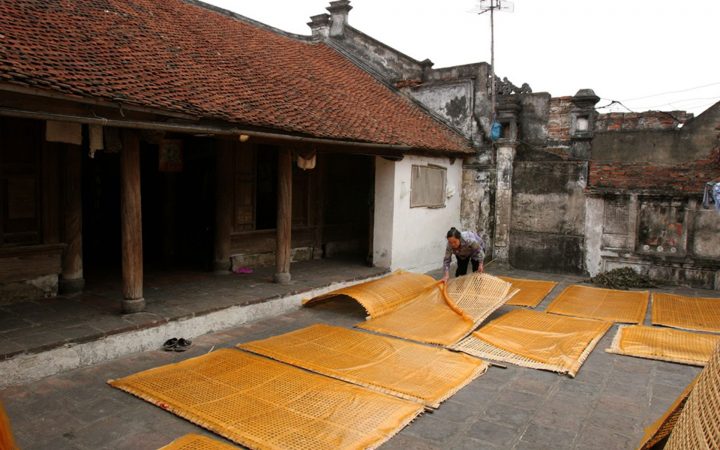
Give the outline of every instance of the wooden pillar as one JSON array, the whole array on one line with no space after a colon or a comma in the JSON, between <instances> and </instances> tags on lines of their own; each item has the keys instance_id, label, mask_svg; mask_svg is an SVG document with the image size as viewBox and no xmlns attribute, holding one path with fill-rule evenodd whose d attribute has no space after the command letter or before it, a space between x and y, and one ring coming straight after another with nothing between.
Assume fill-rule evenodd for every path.
<instances>
[{"instance_id":1,"label":"wooden pillar","mask_svg":"<svg viewBox=\"0 0 720 450\"><path fill-rule=\"evenodd\" d=\"M232 150L234 142L220 139L217 143L216 166L216 206L214 246L214 269L216 273L230 273L231 266L230 257L234 193L233 172L234 163Z\"/></svg>"},{"instance_id":2,"label":"wooden pillar","mask_svg":"<svg viewBox=\"0 0 720 450\"><path fill-rule=\"evenodd\" d=\"M61 287L62 294L73 293L82 291L84 287L82 248L82 149L78 146L67 144L66 146L64 166L65 172L63 180L64 194L64 234L66 246L63 259Z\"/></svg>"},{"instance_id":3,"label":"wooden pillar","mask_svg":"<svg viewBox=\"0 0 720 450\"><path fill-rule=\"evenodd\" d=\"M275 282L282 284L287 284L291 281L290 268L291 240L292 210L292 150L285 148L280 148L278 152L278 197L276 248L276 272L274 276Z\"/></svg>"},{"instance_id":4,"label":"wooden pillar","mask_svg":"<svg viewBox=\"0 0 720 450\"><path fill-rule=\"evenodd\" d=\"M315 227L314 240L313 259L322 259L323 255L323 234L325 223L325 210L325 157L318 154L315 168L313 176L313 180L315 199L314 219L313 223Z\"/></svg>"},{"instance_id":5,"label":"wooden pillar","mask_svg":"<svg viewBox=\"0 0 720 450\"><path fill-rule=\"evenodd\" d=\"M121 177L121 222L123 297L122 308L125 313L141 312L145 307L145 301L143 297L143 258L142 235L140 159L139 139L137 132L130 130L123 130L123 146L120 153Z\"/></svg>"}]
</instances>

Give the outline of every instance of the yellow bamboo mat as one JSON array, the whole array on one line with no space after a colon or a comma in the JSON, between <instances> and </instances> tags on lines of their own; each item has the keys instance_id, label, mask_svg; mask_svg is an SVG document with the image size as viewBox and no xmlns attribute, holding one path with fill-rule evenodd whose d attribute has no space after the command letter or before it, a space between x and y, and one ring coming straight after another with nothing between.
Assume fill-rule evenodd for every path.
<instances>
[{"instance_id":1,"label":"yellow bamboo mat","mask_svg":"<svg viewBox=\"0 0 720 450\"><path fill-rule=\"evenodd\" d=\"M720 347L717 346L708 364L699 375L678 418L665 447L666 450L681 450L716 449L720 448Z\"/></svg>"},{"instance_id":2,"label":"yellow bamboo mat","mask_svg":"<svg viewBox=\"0 0 720 450\"><path fill-rule=\"evenodd\" d=\"M215 440L203 435L195 434L188 434L175 440L167 445L158 450L237 450L237 447Z\"/></svg>"},{"instance_id":3,"label":"yellow bamboo mat","mask_svg":"<svg viewBox=\"0 0 720 450\"><path fill-rule=\"evenodd\" d=\"M488 369L487 364L481 360L459 353L406 341L348 329L321 324L317 324L299 330L270 338L238 345L239 348L265 356L315 372L367 387L382 392L421 402L434 408Z\"/></svg>"},{"instance_id":4,"label":"yellow bamboo mat","mask_svg":"<svg viewBox=\"0 0 720 450\"><path fill-rule=\"evenodd\" d=\"M470 333L481 322L506 302L509 297L511 284L489 275L476 273L454 279L446 286L438 282L428 287L411 301L393 312L357 325L358 327L390 335L421 342L446 346L452 345Z\"/></svg>"},{"instance_id":5,"label":"yellow bamboo mat","mask_svg":"<svg viewBox=\"0 0 720 450\"><path fill-rule=\"evenodd\" d=\"M530 310L514 310L494 320L451 348L476 356L492 360L512 363L521 366L568 374L574 377L585 360L597 343L613 324L609 322L554 315Z\"/></svg>"},{"instance_id":6,"label":"yellow bamboo mat","mask_svg":"<svg viewBox=\"0 0 720 450\"><path fill-rule=\"evenodd\" d=\"M548 307L546 311L551 313L625 323L642 323L646 314L649 295L648 291L625 291L597 288L575 285L571 285L561 292Z\"/></svg>"},{"instance_id":7,"label":"yellow bamboo mat","mask_svg":"<svg viewBox=\"0 0 720 450\"><path fill-rule=\"evenodd\" d=\"M462 312L471 318L477 326L496 310L508 301L514 295L511 291L512 285L508 282L496 277L486 274L473 273L469 275L451 279L448 283L446 289L447 296Z\"/></svg>"},{"instance_id":8,"label":"yellow bamboo mat","mask_svg":"<svg viewBox=\"0 0 720 450\"><path fill-rule=\"evenodd\" d=\"M720 298L689 297L678 295L659 293L654 293L652 303L652 323L677 328L713 332L720 332Z\"/></svg>"},{"instance_id":9,"label":"yellow bamboo mat","mask_svg":"<svg viewBox=\"0 0 720 450\"><path fill-rule=\"evenodd\" d=\"M426 275L407 272L398 270L385 277L375 280L340 289L311 299L306 300L302 303L306 305L338 296L348 296L361 304L372 318L379 317L395 310L407 303L423 292L429 287L438 283L431 277Z\"/></svg>"},{"instance_id":10,"label":"yellow bamboo mat","mask_svg":"<svg viewBox=\"0 0 720 450\"><path fill-rule=\"evenodd\" d=\"M640 445L637 449L642 450L651 450L657 444L669 436L675 426L680 415L685 405L689 395L697 381L697 376L684 390L662 416L652 424L645 428L643 437Z\"/></svg>"},{"instance_id":11,"label":"yellow bamboo mat","mask_svg":"<svg viewBox=\"0 0 720 450\"><path fill-rule=\"evenodd\" d=\"M113 386L128 392L242 445L257 449L330 449L345 448L360 449L377 447L395 434L424 410L422 404L375 392L340 381L307 372L291 366L233 349L221 349L203 356L152 369L109 382Z\"/></svg>"},{"instance_id":12,"label":"yellow bamboo mat","mask_svg":"<svg viewBox=\"0 0 720 450\"><path fill-rule=\"evenodd\" d=\"M613 353L644 358L695 365L704 366L710 358L714 349L720 342L720 336L715 335L695 333L665 328L640 326L621 326L612 343L612 347L606 350Z\"/></svg>"},{"instance_id":13,"label":"yellow bamboo mat","mask_svg":"<svg viewBox=\"0 0 720 450\"><path fill-rule=\"evenodd\" d=\"M537 307L554 288L558 284L557 282L526 279L521 279L506 277L497 277L512 284L512 288L519 290L507 303L508 305L519 306L524 306L533 308Z\"/></svg>"},{"instance_id":14,"label":"yellow bamboo mat","mask_svg":"<svg viewBox=\"0 0 720 450\"><path fill-rule=\"evenodd\" d=\"M474 321L468 316L461 313L448 302L441 283L437 283L427 288L411 302L391 313L357 324L357 327L381 333L421 342L443 345L450 345L461 339L474 329Z\"/></svg>"}]
</instances>

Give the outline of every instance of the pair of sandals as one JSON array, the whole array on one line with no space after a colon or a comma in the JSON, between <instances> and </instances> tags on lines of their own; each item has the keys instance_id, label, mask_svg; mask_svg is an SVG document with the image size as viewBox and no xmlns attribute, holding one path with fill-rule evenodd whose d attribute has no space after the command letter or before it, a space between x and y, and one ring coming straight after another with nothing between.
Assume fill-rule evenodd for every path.
<instances>
[{"instance_id":1,"label":"pair of sandals","mask_svg":"<svg viewBox=\"0 0 720 450\"><path fill-rule=\"evenodd\" d=\"M164 351L184 352L192 345L192 341L181 338L171 338L164 343L162 347Z\"/></svg>"}]
</instances>

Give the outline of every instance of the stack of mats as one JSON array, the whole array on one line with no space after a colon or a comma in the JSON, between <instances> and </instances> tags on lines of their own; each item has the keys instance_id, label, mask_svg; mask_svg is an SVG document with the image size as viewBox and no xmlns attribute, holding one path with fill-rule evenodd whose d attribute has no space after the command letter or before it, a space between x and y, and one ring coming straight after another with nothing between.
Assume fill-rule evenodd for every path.
<instances>
[{"instance_id":1,"label":"stack of mats","mask_svg":"<svg viewBox=\"0 0 720 450\"><path fill-rule=\"evenodd\" d=\"M237 447L221 442L199 434L188 434L175 440L169 444L158 450L237 450Z\"/></svg>"},{"instance_id":2,"label":"stack of mats","mask_svg":"<svg viewBox=\"0 0 720 450\"><path fill-rule=\"evenodd\" d=\"M709 363L699 375L670 435L665 450L672 450L720 449L720 346L715 351Z\"/></svg>"},{"instance_id":3,"label":"stack of mats","mask_svg":"<svg viewBox=\"0 0 720 450\"><path fill-rule=\"evenodd\" d=\"M707 334L694 333L664 328L650 327L635 325L633 326L621 326L612 343L612 347L606 350L613 353L643 358L694 365L704 366L710 358L714 349L720 342L720 336Z\"/></svg>"},{"instance_id":4,"label":"stack of mats","mask_svg":"<svg viewBox=\"0 0 720 450\"><path fill-rule=\"evenodd\" d=\"M478 359L443 349L426 346L403 340L326 325L318 324L303 329L266 339L237 345L242 349L321 374L353 383L378 391L421 402L430 407L435 407L487 370L487 364Z\"/></svg>"},{"instance_id":5,"label":"stack of mats","mask_svg":"<svg viewBox=\"0 0 720 450\"><path fill-rule=\"evenodd\" d=\"M454 279L446 286L428 276L403 272L396 272L382 279L335 291L305 302L307 304L320 300L342 295L350 297L362 304L372 318L356 326L373 331L426 343L437 344L447 346L455 343L467 335L481 322L508 300L511 284L486 274L474 274Z\"/></svg>"},{"instance_id":6,"label":"stack of mats","mask_svg":"<svg viewBox=\"0 0 720 450\"><path fill-rule=\"evenodd\" d=\"M507 362L521 366L567 374L574 377L582 364L598 342L613 323L597 320L566 317L521 309L510 312L494 320L451 348L476 356L490 360Z\"/></svg>"},{"instance_id":7,"label":"stack of mats","mask_svg":"<svg viewBox=\"0 0 720 450\"><path fill-rule=\"evenodd\" d=\"M625 323L643 323L646 314L649 295L648 291L623 291L597 288L575 285L568 287L559 294L548 307L546 311L550 313Z\"/></svg>"},{"instance_id":8,"label":"stack of mats","mask_svg":"<svg viewBox=\"0 0 720 450\"><path fill-rule=\"evenodd\" d=\"M559 283L555 282L526 279L519 279L507 277L499 277L499 278L512 284L512 288L519 291L505 304L515 306L522 306L534 308L538 306L553 289Z\"/></svg>"},{"instance_id":9,"label":"stack of mats","mask_svg":"<svg viewBox=\"0 0 720 450\"><path fill-rule=\"evenodd\" d=\"M423 411L425 407L420 403L406 400L376 392L233 349L221 349L203 356L152 369L109 382L113 386L128 392L242 445L257 449L300 449L375 448L389 439Z\"/></svg>"},{"instance_id":10,"label":"stack of mats","mask_svg":"<svg viewBox=\"0 0 720 450\"><path fill-rule=\"evenodd\" d=\"M720 298L707 298L691 297L669 294L655 293L653 296L652 323L682 329L712 332L720 332Z\"/></svg>"},{"instance_id":11,"label":"stack of mats","mask_svg":"<svg viewBox=\"0 0 720 450\"><path fill-rule=\"evenodd\" d=\"M684 390L663 415L656 421L649 426L645 428L642 440L638 450L648 450L652 449L658 444L669 436L676 424L679 417L698 378L696 377Z\"/></svg>"}]
</instances>

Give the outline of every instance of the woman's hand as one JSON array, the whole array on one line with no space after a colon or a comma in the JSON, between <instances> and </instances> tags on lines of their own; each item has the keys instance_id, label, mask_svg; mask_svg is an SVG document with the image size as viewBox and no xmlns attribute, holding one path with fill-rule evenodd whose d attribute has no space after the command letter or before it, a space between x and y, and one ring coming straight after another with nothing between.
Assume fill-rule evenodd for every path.
<instances>
[{"instance_id":1,"label":"woman's hand","mask_svg":"<svg viewBox=\"0 0 720 450\"><path fill-rule=\"evenodd\" d=\"M477 273L483 273L484 271L484 263L481 261L479 264L478 268Z\"/></svg>"},{"instance_id":2,"label":"woman's hand","mask_svg":"<svg viewBox=\"0 0 720 450\"><path fill-rule=\"evenodd\" d=\"M446 272L441 280L442 283L447 283L449 279L449 273Z\"/></svg>"}]
</instances>

